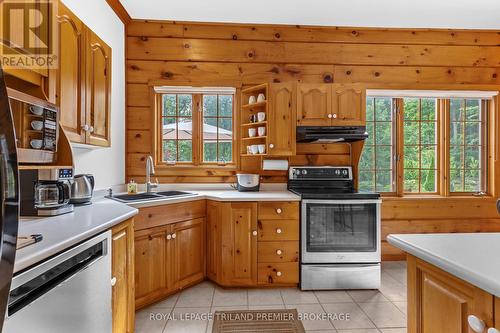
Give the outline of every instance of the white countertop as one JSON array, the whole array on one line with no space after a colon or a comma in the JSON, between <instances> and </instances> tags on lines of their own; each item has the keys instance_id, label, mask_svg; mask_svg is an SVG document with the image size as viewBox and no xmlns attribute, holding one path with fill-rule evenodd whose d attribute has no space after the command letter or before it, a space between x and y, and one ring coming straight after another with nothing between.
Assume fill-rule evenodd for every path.
<instances>
[{"instance_id":1,"label":"white countertop","mask_svg":"<svg viewBox=\"0 0 500 333\"><path fill-rule=\"evenodd\" d=\"M500 298L500 233L472 233L460 234L456 234L421 234L389 235L387 239L389 243L402 250L414 256L432 264L445 271Z\"/></svg>"},{"instance_id":2,"label":"white countertop","mask_svg":"<svg viewBox=\"0 0 500 333\"><path fill-rule=\"evenodd\" d=\"M31 245L16 251L16 256L14 268L14 273L22 270L70 247L78 243L102 232L127 219L132 217L138 213L137 209L112 200L101 198L97 198L93 200L92 205L76 207L74 212L54 217L40 217L28 218L22 217L19 222L18 236L27 236L33 234L43 234L43 239L41 242Z\"/></svg>"}]
</instances>

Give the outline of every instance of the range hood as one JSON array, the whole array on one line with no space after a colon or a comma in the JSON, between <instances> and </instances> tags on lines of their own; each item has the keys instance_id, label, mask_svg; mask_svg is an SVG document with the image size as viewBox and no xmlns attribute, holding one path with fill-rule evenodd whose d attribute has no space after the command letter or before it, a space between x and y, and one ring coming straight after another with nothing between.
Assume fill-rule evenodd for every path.
<instances>
[{"instance_id":1,"label":"range hood","mask_svg":"<svg viewBox=\"0 0 500 333\"><path fill-rule=\"evenodd\" d=\"M319 126L299 126L297 129L297 142L327 143L344 142L350 142L364 140L369 137L365 126L331 126L327 127Z\"/></svg>"}]
</instances>

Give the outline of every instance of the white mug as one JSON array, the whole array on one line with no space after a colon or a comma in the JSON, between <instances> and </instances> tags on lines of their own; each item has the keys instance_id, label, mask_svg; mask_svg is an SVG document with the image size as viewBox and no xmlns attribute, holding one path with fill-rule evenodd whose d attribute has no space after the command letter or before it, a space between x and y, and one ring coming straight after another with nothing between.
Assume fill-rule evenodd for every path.
<instances>
[{"instance_id":1,"label":"white mug","mask_svg":"<svg viewBox=\"0 0 500 333\"><path fill-rule=\"evenodd\" d=\"M251 144L250 149L251 154L257 154L258 152L258 145L252 145Z\"/></svg>"},{"instance_id":2,"label":"white mug","mask_svg":"<svg viewBox=\"0 0 500 333\"><path fill-rule=\"evenodd\" d=\"M259 154L264 154L266 150L266 146L263 144L259 144L258 146L258 150Z\"/></svg>"},{"instance_id":3,"label":"white mug","mask_svg":"<svg viewBox=\"0 0 500 333\"><path fill-rule=\"evenodd\" d=\"M249 97L248 104L255 104L256 102L256 97L252 95L252 96Z\"/></svg>"},{"instance_id":4,"label":"white mug","mask_svg":"<svg viewBox=\"0 0 500 333\"><path fill-rule=\"evenodd\" d=\"M255 137L257 134L257 132L256 128L250 128L249 127L248 132L249 137Z\"/></svg>"},{"instance_id":5,"label":"white mug","mask_svg":"<svg viewBox=\"0 0 500 333\"><path fill-rule=\"evenodd\" d=\"M260 122L264 121L266 117L266 113L264 112L258 112L257 114L257 118L258 122Z\"/></svg>"},{"instance_id":6,"label":"white mug","mask_svg":"<svg viewBox=\"0 0 500 333\"><path fill-rule=\"evenodd\" d=\"M262 93L260 93L257 98L257 101L258 103L266 101L265 100L265 95Z\"/></svg>"},{"instance_id":7,"label":"white mug","mask_svg":"<svg viewBox=\"0 0 500 333\"><path fill-rule=\"evenodd\" d=\"M258 127L257 132L258 132L258 136L265 136L266 134L266 127Z\"/></svg>"},{"instance_id":8,"label":"white mug","mask_svg":"<svg viewBox=\"0 0 500 333\"><path fill-rule=\"evenodd\" d=\"M251 151L251 146L249 145L245 148L247 148L247 154L252 154Z\"/></svg>"}]
</instances>

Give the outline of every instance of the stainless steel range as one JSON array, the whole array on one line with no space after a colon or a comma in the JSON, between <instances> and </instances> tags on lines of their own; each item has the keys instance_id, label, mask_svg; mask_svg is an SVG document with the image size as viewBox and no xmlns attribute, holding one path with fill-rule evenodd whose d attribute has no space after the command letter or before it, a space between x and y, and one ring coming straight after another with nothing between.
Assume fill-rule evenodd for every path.
<instances>
[{"instance_id":1,"label":"stainless steel range","mask_svg":"<svg viewBox=\"0 0 500 333\"><path fill-rule=\"evenodd\" d=\"M378 193L355 192L351 167L325 167L290 167L289 172L288 189L300 195L302 199L301 204L301 279L300 284L302 290L347 289L378 289L380 285L381 272L380 265L381 260L380 243L380 213L381 199Z\"/></svg>"}]
</instances>

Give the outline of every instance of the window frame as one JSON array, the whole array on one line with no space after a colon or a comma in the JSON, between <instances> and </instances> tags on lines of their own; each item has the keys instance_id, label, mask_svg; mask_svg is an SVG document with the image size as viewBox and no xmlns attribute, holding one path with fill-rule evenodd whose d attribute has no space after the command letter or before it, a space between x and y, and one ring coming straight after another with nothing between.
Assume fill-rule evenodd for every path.
<instances>
[{"instance_id":1,"label":"window frame","mask_svg":"<svg viewBox=\"0 0 500 333\"><path fill-rule=\"evenodd\" d=\"M174 90L166 92L153 90L154 107L153 120L155 130L152 138L155 161L155 167L161 169L193 169L210 172L212 170L223 170L232 171L237 170L239 162L238 145L238 111L238 88L234 93L214 92L193 92L185 91L180 86L178 91ZM192 162L186 162L178 161L172 162L163 161L162 136L163 104L162 100L163 96L168 94L185 95L192 95ZM203 162L203 95L233 95L232 128L232 161L223 163L219 162Z\"/></svg>"},{"instance_id":2,"label":"window frame","mask_svg":"<svg viewBox=\"0 0 500 333\"><path fill-rule=\"evenodd\" d=\"M450 192L450 160L449 156L450 148L450 101L451 97L414 97L419 99L428 98L436 98L436 192L404 192L404 97L392 97L386 96L368 95L366 103L368 103L368 99L381 98L391 98L394 111L392 115L393 129L392 135L393 135L394 154L391 162L395 175L394 191L390 192L380 192L382 196L389 197L404 197L408 198L423 197L429 198L436 197L488 197L493 195L493 191L491 181L492 167L490 154L492 137L490 132L492 107L495 105L490 99L483 97L474 98L470 97L462 99L479 99L481 102L481 109L483 120L481 126L481 138L484 143L481 150L482 170L483 179L481 180L484 188L481 192ZM375 141L372 147L376 147Z\"/></svg>"}]
</instances>

